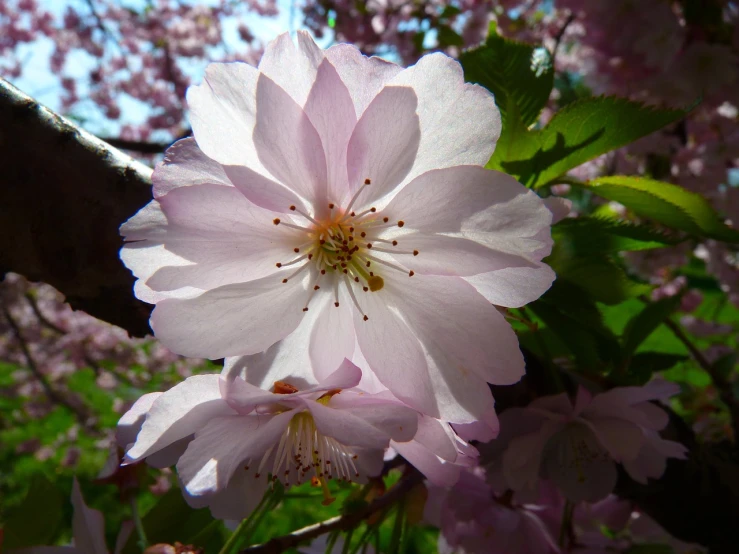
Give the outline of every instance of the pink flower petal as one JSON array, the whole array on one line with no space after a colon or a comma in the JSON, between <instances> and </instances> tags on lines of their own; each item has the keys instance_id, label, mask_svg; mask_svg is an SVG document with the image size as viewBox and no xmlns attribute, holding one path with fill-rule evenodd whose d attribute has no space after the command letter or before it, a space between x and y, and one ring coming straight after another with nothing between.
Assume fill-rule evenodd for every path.
<instances>
[{"instance_id":1,"label":"pink flower petal","mask_svg":"<svg viewBox=\"0 0 739 554\"><path fill-rule=\"evenodd\" d=\"M347 170L347 146L357 121L353 103L346 86L342 81L333 65L327 60L323 60L318 69L316 79L307 100L304 110L316 129L322 143L328 170L328 200L341 205L348 195L349 189ZM317 211L327 210L327 206L318 206Z\"/></svg>"},{"instance_id":2,"label":"pink flower petal","mask_svg":"<svg viewBox=\"0 0 739 554\"><path fill-rule=\"evenodd\" d=\"M352 314L351 301L342 286L339 297L340 307L335 306L333 300L326 302L320 311L310 335L310 344L304 347L309 348L310 358L316 377L320 379L325 377L346 359L352 359L355 349L355 335Z\"/></svg>"},{"instance_id":3,"label":"pink flower petal","mask_svg":"<svg viewBox=\"0 0 739 554\"><path fill-rule=\"evenodd\" d=\"M413 440L424 446L435 455L444 460L452 462L456 460L458 453L456 447L456 438L450 426L436 419L426 416L419 416L418 426L418 430Z\"/></svg>"},{"instance_id":4,"label":"pink flower petal","mask_svg":"<svg viewBox=\"0 0 739 554\"><path fill-rule=\"evenodd\" d=\"M166 392L154 401L134 445L126 454L126 458L131 461L139 460L197 431L212 418L233 413L232 409L222 400L217 375L192 376Z\"/></svg>"},{"instance_id":5,"label":"pink flower petal","mask_svg":"<svg viewBox=\"0 0 739 554\"><path fill-rule=\"evenodd\" d=\"M438 53L422 57L417 64L401 72L390 81L391 85L412 86L418 98L418 111L421 129L421 139L416 160L404 182L409 182L417 176L431 169L468 164L484 166L491 157L501 131L501 119L492 94L481 86L465 83L461 66L457 61Z\"/></svg>"},{"instance_id":6,"label":"pink flower petal","mask_svg":"<svg viewBox=\"0 0 739 554\"><path fill-rule=\"evenodd\" d=\"M146 394L139 398L121 418L118 422L116 429L116 441L118 445L125 450L136 441L136 438L154 401L164 393L158 392Z\"/></svg>"},{"instance_id":7,"label":"pink flower petal","mask_svg":"<svg viewBox=\"0 0 739 554\"><path fill-rule=\"evenodd\" d=\"M361 116L369 104L385 85L402 70L400 66L377 57L368 57L361 54L356 46L348 44L337 44L328 49L325 53L326 58L333 64L348 89L353 101L357 116Z\"/></svg>"},{"instance_id":8,"label":"pink flower petal","mask_svg":"<svg viewBox=\"0 0 739 554\"><path fill-rule=\"evenodd\" d=\"M305 207L305 203L288 187L260 174L245 166L230 166L222 166L231 183L252 203L267 210L280 213L291 213L290 206L298 206Z\"/></svg>"},{"instance_id":9,"label":"pink flower petal","mask_svg":"<svg viewBox=\"0 0 739 554\"><path fill-rule=\"evenodd\" d=\"M187 103L190 109L190 119L195 139L200 149L210 158L224 165L244 165L262 174L267 173L259 160L253 139L253 133L256 120L256 88L259 72L253 67L245 63L233 62L231 63L212 63L206 68L204 82L198 86L191 86L187 92Z\"/></svg>"},{"instance_id":10,"label":"pink flower petal","mask_svg":"<svg viewBox=\"0 0 739 554\"><path fill-rule=\"evenodd\" d=\"M307 296L305 282L281 284L279 276L272 276L249 282L224 286L210 290L197 297L188 299L168 299L158 303L152 315L150 323L157 337L172 351L186 356L216 358L261 352L288 335L300 324ZM255 317L254 314L272 314L269 318Z\"/></svg>"},{"instance_id":11,"label":"pink flower petal","mask_svg":"<svg viewBox=\"0 0 739 554\"><path fill-rule=\"evenodd\" d=\"M637 425L625 420L613 418L607 418L605 419L589 419L587 422L595 434L599 442L606 448L613 459L619 462L635 459L638 455L641 448L644 443L644 436L643 432Z\"/></svg>"},{"instance_id":12,"label":"pink flower petal","mask_svg":"<svg viewBox=\"0 0 739 554\"><path fill-rule=\"evenodd\" d=\"M360 209L378 200L397 186L405 177L412 166L417 153L420 136L418 117L416 113L417 101L413 89L406 87L385 87L372 101L360 118L349 140L347 155L349 185L353 192L368 179L373 183L361 192L356 202L355 208Z\"/></svg>"},{"instance_id":13,"label":"pink flower petal","mask_svg":"<svg viewBox=\"0 0 739 554\"><path fill-rule=\"evenodd\" d=\"M194 138L190 137L176 142L165 151L164 160L157 165L152 176L154 198L162 196L176 188L195 185L208 184L232 186L221 164L206 156L198 146Z\"/></svg>"},{"instance_id":14,"label":"pink flower petal","mask_svg":"<svg viewBox=\"0 0 739 554\"><path fill-rule=\"evenodd\" d=\"M244 471L241 466L251 460L259 462L270 447L278 444L280 438L294 415L293 410L274 416L257 415L217 417L213 418L198 432L177 464L178 473L189 494L196 496L208 495L224 489L233 475L237 470Z\"/></svg>"},{"instance_id":15,"label":"pink flower petal","mask_svg":"<svg viewBox=\"0 0 739 554\"><path fill-rule=\"evenodd\" d=\"M79 484L76 477L73 482L72 501L74 512L72 526L75 548L82 552L92 554L108 554L108 550L105 542L105 528L103 515L100 511L89 508L86 504L82 496Z\"/></svg>"},{"instance_id":16,"label":"pink flower petal","mask_svg":"<svg viewBox=\"0 0 739 554\"><path fill-rule=\"evenodd\" d=\"M284 257L295 242L294 232L287 228L282 229L271 222L275 214L253 205L236 188L216 185L196 185L175 189L158 200L168 219L166 233L159 239L166 243L168 250L193 263L185 266L166 266L160 269L147 280L146 284L155 291L174 290L188 286L206 290L229 284L255 280L275 273L277 261L287 261Z\"/></svg>"},{"instance_id":17,"label":"pink flower petal","mask_svg":"<svg viewBox=\"0 0 739 554\"><path fill-rule=\"evenodd\" d=\"M414 411L402 405L388 402L363 404L358 396L356 406L339 409L332 408L330 401L327 407L317 402L307 402L306 405L312 414L316 427L322 434L334 438L341 443L350 446L356 446L374 449L383 449L387 447L391 438L403 441L410 440L415 434L417 427L417 416Z\"/></svg>"},{"instance_id":18,"label":"pink flower petal","mask_svg":"<svg viewBox=\"0 0 739 554\"><path fill-rule=\"evenodd\" d=\"M478 242L464 238L436 235L414 233L398 236L398 249L404 251L402 254L393 254L394 258L404 266L412 269L419 274L454 276L470 276L512 267L536 268L537 265L521 255L491 249Z\"/></svg>"},{"instance_id":19,"label":"pink flower petal","mask_svg":"<svg viewBox=\"0 0 739 554\"><path fill-rule=\"evenodd\" d=\"M306 31L297 31L298 44L297 48L288 32L283 33L267 45L258 67L260 71L266 75L290 95L298 105L304 106L316 77L317 70L323 59L324 54Z\"/></svg>"},{"instance_id":20,"label":"pink flower petal","mask_svg":"<svg viewBox=\"0 0 739 554\"><path fill-rule=\"evenodd\" d=\"M467 283L461 279L419 275L411 278L393 276L391 284L385 284L393 289L392 301L404 315L409 325L425 345L433 344L443 353L448 363L446 379L463 379L469 371L491 384L511 384L516 382L524 375L524 363L515 334L501 314ZM408 282L409 278L413 280L412 287Z\"/></svg>"},{"instance_id":21,"label":"pink flower petal","mask_svg":"<svg viewBox=\"0 0 739 554\"><path fill-rule=\"evenodd\" d=\"M205 496L195 496L188 494L187 490L183 488L184 498L191 507L196 508L209 507L214 518L226 520L239 521L249 516L254 510L262 499L269 485L266 478L255 479L253 471L236 471L230 480L227 486L213 494Z\"/></svg>"},{"instance_id":22,"label":"pink flower petal","mask_svg":"<svg viewBox=\"0 0 739 554\"><path fill-rule=\"evenodd\" d=\"M261 162L282 184L311 203L328 203L326 196L327 169L326 160L320 138L315 128L301 107L281 88L273 81L263 74L258 79L256 95L259 108L256 114L256 125L254 129L254 140Z\"/></svg>"},{"instance_id":23,"label":"pink flower petal","mask_svg":"<svg viewBox=\"0 0 739 554\"><path fill-rule=\"evenodd\" d=\"M402 443L392 443L392 447L402 456L424 475L433 485L445 487L452 486L459 478L461 467L452 463L444 462L431 451L419 442L413 441Z\"/></svg>"}]
</instances>

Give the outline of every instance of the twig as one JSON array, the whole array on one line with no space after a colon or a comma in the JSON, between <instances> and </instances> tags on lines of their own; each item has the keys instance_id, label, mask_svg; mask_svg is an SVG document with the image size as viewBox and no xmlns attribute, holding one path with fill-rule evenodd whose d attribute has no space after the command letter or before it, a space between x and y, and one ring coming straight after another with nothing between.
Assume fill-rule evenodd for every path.
<instances>
[{"instance_id":1,"label":"twig","mask_svg":"<svg viewBox=\"0 0 739 554\"><path fill-rule=\"evenodd\" d=\"M278 554L290 548L296 547L300 544L332 531L343 531L354 528L373 513L383 510L402 498L423 480L423 475L415 469L410 469L408 473L393 487L366 507L344 515L334 517L319 523L308 526L283 536L274 538L263 544L250 547L243 550L238 554Z\"/></svg>"},{"instance_id":2,"label":"twig","mask_svg":"<svg viewBox=\"0 0 739 554\"><path fill-rule=\"evenodd\" d=\"M64 406L73 412L80 423L85 429L90 429L88 422L88 415L78 406L73 405L72 403L52 387L51 384L35 362L18 324L6 306L2 305L2 311L3 315L7 321L25 357L28 368L36 379L41 385L48 398L54 403Z\"/></svg>"},{"instance_id":3,"label":"twig","mask_svg":"<svg viewBox=\"0 0 739 554\"><path fill-rule=\"evenodd\" d=\"M727 407L730 413L735 436L739 436L739 403L734 396L731 385L714 367L711 363L697 347L692 342L679 325L667 317L664 323L681 342L685 345L694 359L700 366L710 377L719 394L720 398Z\"/></svg>"},{"instance_id":4,"label":"twig","mask_svg":"<svg viewBox=\"0 0 739 554\"><path fill-rule=\"evenodd\" d=\"M554 66L556 58L557 53L561 43L563 37L567 29L572 22L576 19L576 15L574 13L570 13L562 26L555 37L555 44L552 53L552 66Z\"/></svg>"},{"instance_id":5,"label":"twig","mask_svg":"<svg viewBox=\"0 0 739 554\"><path fill-rule=\"evenodd\" d=\"M28 302L32 310L42 325L52 330L57 333L62 335L68 332L58 326L46 317L42 312L39 307L34 295L28 290L24 295Z\"/></svg>"}]
</instances>

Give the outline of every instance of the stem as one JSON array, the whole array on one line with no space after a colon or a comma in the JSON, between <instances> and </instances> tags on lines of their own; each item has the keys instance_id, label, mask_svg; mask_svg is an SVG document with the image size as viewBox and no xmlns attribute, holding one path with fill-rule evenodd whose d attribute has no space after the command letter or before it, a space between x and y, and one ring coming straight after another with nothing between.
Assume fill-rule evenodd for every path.
<instances>
[{"instance_id":1,"label":"stem","mask_svg":"<svg viewBox=\"0 0 739 554\"><path fill-rule=\"evenodd\" d=\"M400 550L400 546L402 539L404 523L405 507L405 499L401 499L398 504L394 525L391 537L390 550L390 554L397 554Z\"/></svg>"},{"instance_id":2,"label":"stem","mask_svg":"<svg viewBox=\"0 0 739 554\"><path fill-rule=\"evenodd\" d=\"M262 509L267 503L272 494L272 489L268 489L257 506L248 517L243 520L232 534L219 552L219 554L231 554L232 550L240 543L242 538L246 536L254 526L255 521L261 520L261 517L257 518L257 514L263 511Z\"/></svg>"},{"instance_id":3,"label":"stem","mask_svg":"<svg viewBox=\"0 0 739 554\"><path fill-rule=\"evenodd\" d=\"M384 494L367 506L347 514L335 517L306 527L284 536L274 538L263 544L252 546L241 551L240 554L277 554L327 533L351 529L359 525L371 515L392 505L401 499L423 480L423 475L414 468L409 468L404 477ZM226 554L223 550L220 554Z\"/></svg>"},{"instance_id":4,"label":"stem","mask_svg":"<svg viewBox=\"0 0 739 554\"><path fill-rule=\"evenodd\" d=\"M141 549L143 551L147 548L148 542L140 513L138 509L137 498L134 494L130 500L131 511L138 537L138 542Z\"/></svg>"},{"instance_id":5,"label":"stem","mask_svg":"<svg viewBox=\"0 0 739 554\"><path fill-rule=\"evenodd\" d=\"M563 513L558 543L561 548L564 548L566 539L572 536L572 521L575 505L576 504L567 499L563 508Z\"/></svg>"}]
</instances>

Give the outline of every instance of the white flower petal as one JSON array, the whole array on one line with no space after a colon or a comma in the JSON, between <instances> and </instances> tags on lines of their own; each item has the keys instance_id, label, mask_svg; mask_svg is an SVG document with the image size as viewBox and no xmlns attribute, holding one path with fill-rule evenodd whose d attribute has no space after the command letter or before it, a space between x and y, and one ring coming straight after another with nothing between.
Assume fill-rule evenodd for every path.
<instances>
[{"instance_id":1,"label":"white flower petal","mask_svg":"<svg viewBox=\"0 0 739 554\"><path fill-rule=\"evenodd\" d=\"M196 496L212 494L224 489L237 470L243 471L242 465L250 460L260 461L271 446L276 446L294 414L293 410L275 416L259 415L217 417L212 419L198 432L177 464L177 471L189 494Z\"/></svg>"},{"instance_id":2,"label":"white flower petal","mask_svg":"<svg viewBox=\"0 0 739 554\"><path fill-rule=\"evenodd\" d=\"M134 445L126 454L127 459L133 461L139 460L197 431L214 417L234 413L221 397L217 375L200 375L188 378L163 394L154 401Z\"/></svg>"},{"instance_id":3,"label":"white flower petal","mask_svg":"<svg viewBox=\"0 0 739 554\"><path fill-rule=\"evenodd\" d=\"M212 63L206 68L204 82L198 86L191 86L187 92L187 103L190 109L190 118L195 140L202 151L210 158L224 165L244 165L259 173L266 173L257 155L252 136L256 120L256 87L259 74L256 68L241 62Z\"/></svg>"},{"instance_id":4,"label":"white flower petal","mask_svg":"<svg viewBox=\"0 0 739 554\"><path fill-rule=\"evenodd\" d=\"M348 44L338 44L329 48L325 53L326 58L333 64L348 89L354 104L357 117L361 116L364 111L377 94L392 78L402 71L402 67L378 57L366 57L355 46Z\"/></svg>"},{"instance_id":5,"label":"white flower petal","mask_svg":"<svg viewBox=\"0 0 739 554\"><path fill-rule=\"evenodd\" d=\"M284 257L296 243L295 233L287 228L281 228L272 223L275 214L251 204L236 188L216 185L198 185L175 189L158 200L169 221L165 235L159 239L165 242L169 251L192 263L185 266L165 266L152 275L145 283L155 291L174 290L187 286L206 290L229 284L255 280L275 273L275 263L288 261Z\"/></svg>"},{"instance_id":6,"label":"white flower petal","mask_svg":"<svg viewBox=\"0 0 739 554\"><path fill-rule=\"evenodd\" d=\"M373 183L359 194L355 208L359 209L363 206L368 206L392 190L406 177L416 158L420 135L418 115L416 114L417 102L413 89L406 87L385 87L372 101L358 121L349 141L347 153L348 175L350 187L355 190L364 183L367 178Z\"/></svg>"},{"instance_id":7,"label":"white flower petal","mask_svg":"<svg viewBox=\"0 0 739 554\"><path fill-rule=\"evenodd\" d=\"M289 33L283 33L267 45L258 67L259 71L266 75L288 93L298 105L304 106L316 77L316 73L324 55L308 33L304 31L297 31L298 46L296 47Z\"/></svg>"},{"instance_id":8,"label":"white flower petal","mask_svg":"<svg viewBox=\"0 0 739 554\"><path fill-rule=\"evenodd\" d=\"M217 359L222 357L244 355L263 351L295 330L304 316L303 307L307 299L306 284L305 280L298 283L281 283L278 276L271 276L250 282L224 286L210 290L195 298L181 299L168 299L158 303L151 317L150 324L159 340L172 351L188 356ZM255 317L255 314L273 314L268 317Z\"/></svg>"},{"instance_id":9,"label":"white flower petal","mask_svg":"<svg viewBox=\"0 0 739 554\"><path fill-rule=\"evenodd\" d=\"M401 72L390 81L390 85L412 86L418 98L418 112L421 128L421 140L416 160L404 183L409 182L415 177L431 169L468 164L484 166L491 157L501 131L501 119L492 94L481 86L465 83L461 65L456 61L440 53L423 56L417 64Z\"/></svg>"},{"instance_id":10,"label":"white flower petal","mask_svg":"<svg viewBox=\"0 0 739 554\"><path fill-rule=\"evenodd\" d=\"M158 198L178 187L206 184L213 184L227 186L232 186L221 164L206 156L198 146L194 138L190 137L176 142L165 151L164 160L157 165L152 176L154 198Z\"/></svg>"},{"instance_id":11,"label":"white flower petal","mask_svg":"<svg viewBox=\"0 0 739 554\"><path fill-rule=\"evenodd\" d=\"M281 88L262 73L257 82L257 121L254 130L254 140L260 159L266 168L285 186L312 203L319 203L327 204L326 194L327 168L322 144L317 131L301 107Z\"/></svg>"},{"instance_id":12,"label":"white flower petal","mask_svg":"<svg viewBox=\"0 0 739 554\"><path fill-rule=\"evenodd\" d=\"M349 191L347 171L347 146L357 121L353 103L346 86L340 78L335 68L328 60L324 60L319 67L315 82L309 95L304 109L320 137L326 159L328 174L328 189L327 198L330 202L341 204L347 198Z\"/></svg>"}]
</instances>

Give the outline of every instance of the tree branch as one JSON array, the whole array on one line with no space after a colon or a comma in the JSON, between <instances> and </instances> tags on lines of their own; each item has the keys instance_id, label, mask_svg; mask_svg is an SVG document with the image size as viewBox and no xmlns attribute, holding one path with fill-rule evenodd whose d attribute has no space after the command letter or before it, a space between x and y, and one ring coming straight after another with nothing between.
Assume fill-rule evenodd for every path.
<instances>
[{"instance_id":1,"label":"tree branch","mask_svg":"<svg viewBox=\"0 0 739 554\"><path fill-rule=\"evenodd\" d=\"M90 416L85 409L69 400L60 392L54 389L49 381L37 365L23 336L20 327L10 312L6 305L2 305L2 314L7 321L26 361L26 365L35 378L40 384L49 400L53 404L64 406L74 414L81 426L90 431L95 431L94 427L90 424L89 420Z\"/></svg>"},{"instance_id":2,"label":"tree branch","mask_svg":"<svg viewBox=\"0 0 739 554\"><path fill-rule=\"evenodd\" d=\"M0 276L10 271L25 275L29 280L47 282L62 292L72 307L119 326L138 336L148 333L149 306L135 299L132 293L134 278L117 258L122 242L117 228L151 199L151 169L116 149L41 105L0 77L0 147L3 153L3 170L0 174Z\"/></svg>"},{"instance_id":3,"label":"tree branch","mask_svg":"<svg viewBox=\"0 0 739 554\"><path fill-rule=\"evenodd\" d=\"M274 538L264 544L252 546L243 550L238 554L278 554L324 534L334 531L345 531L356 527L373 514L389 507L409 493L414 487L422 482L424 476L414 468L409 466L408 472L390 489L383 495L364 508L315 524L305 527L287 535Z\"/></svg>"},{"instance_id":4,"label":"tree branch","mask_svg":"<svg viewBox=\"0 0 739 554\"><path fill-rule=\"evenodd\" d=\"M735 437L739 438L739 402L735 396L731 385L724 376L720 374L697 347L692 342L680 326L669 318L666 318L664 323L680 341L684 344L700 367L708 374L717 390L722 401L728 409L730 414Z\"/></svg>"}]
</instances>

